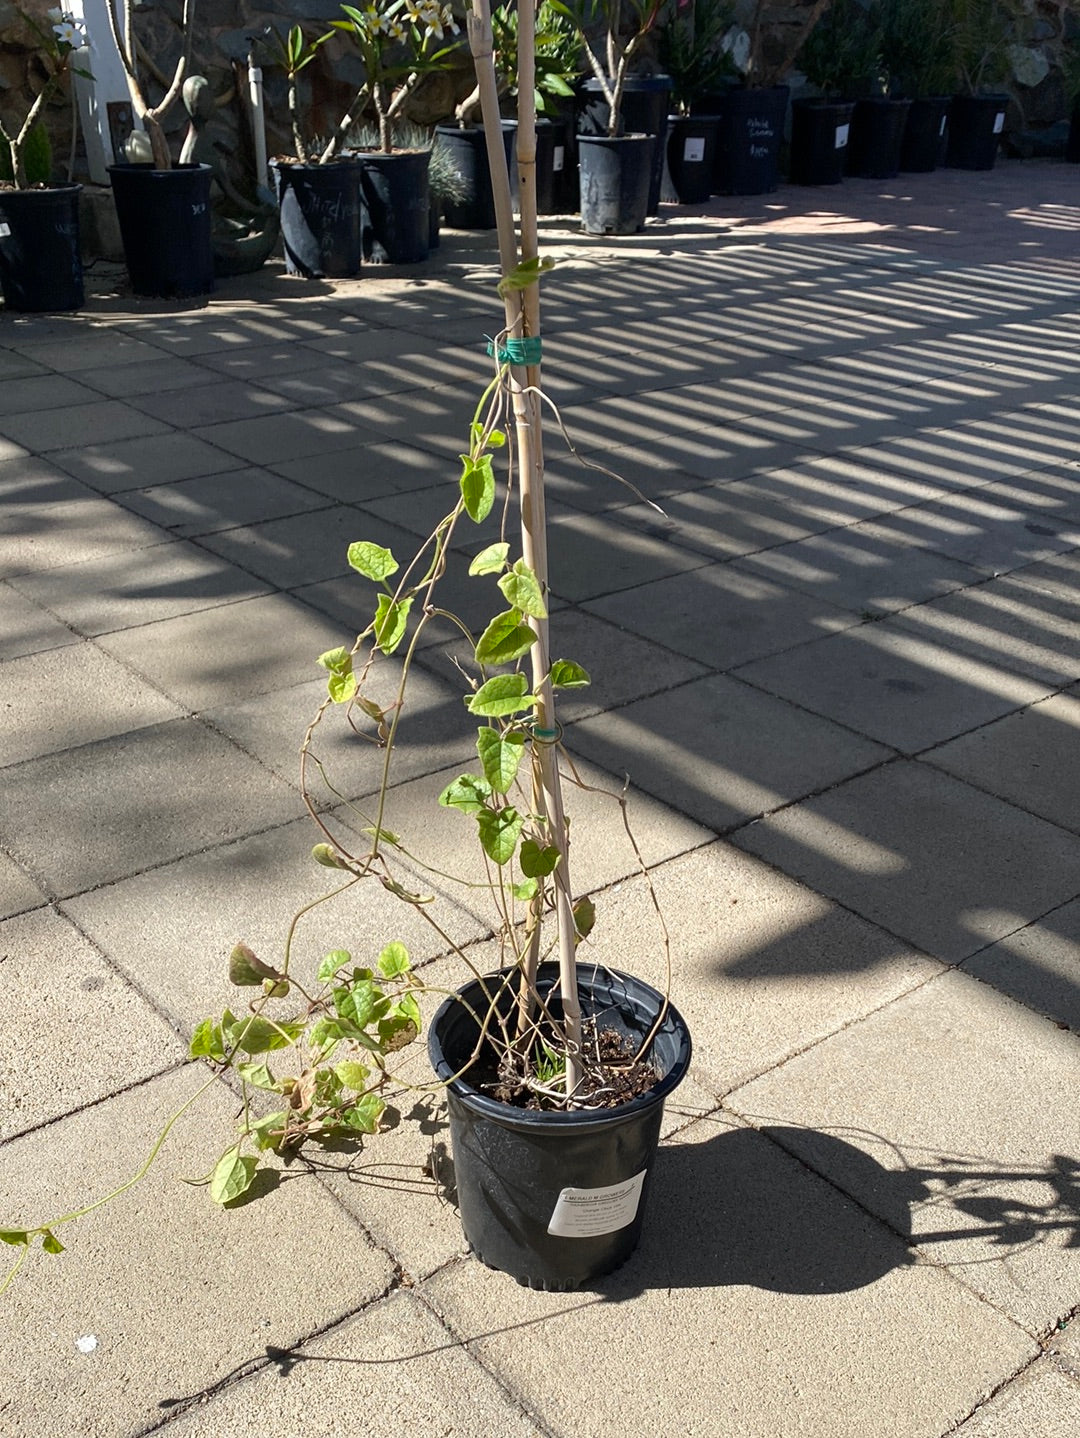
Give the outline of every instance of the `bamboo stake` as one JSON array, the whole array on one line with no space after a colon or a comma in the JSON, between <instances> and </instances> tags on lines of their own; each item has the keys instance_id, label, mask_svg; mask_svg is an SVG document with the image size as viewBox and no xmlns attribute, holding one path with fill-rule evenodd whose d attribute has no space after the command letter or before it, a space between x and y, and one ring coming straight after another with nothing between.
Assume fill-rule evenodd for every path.
<instances>
[{"instance_id":1,"label":"bamboo stake","mask_svg":"<svg viewBox=\"0 0 1080 1438\"><path fill-rule=\"evenodd\" d=\"M502 139L488 0L473 0L467 26L476 69L498 227L500 259L504 277L538 254L535 169L534 2L526 0L519 7L518 135L521 206L520 252L514 224L509 176ZM576 977L576 930L572 909L566 824L554 742L557 726L550 676L548 620L529 618L537 638L531 650L533 691L537 695L535 728L542 738L533 740L534 801L549 843L558 849L559 860L553 875L559 943L560 983L566 1041L566 1092L571 1098L581 1083L581 1016ZM539 405L540 365L511 367L510 384L518 452L523 558L535 574L546 599L548 584L541 419ZM505 297L506 332L511 339L540 335L539 285L534 284L523 290L509 290ZM539 911L533 910L535 937L529 948L525 989L534 982L539 940Z\"/></svg>"}]
</instances>

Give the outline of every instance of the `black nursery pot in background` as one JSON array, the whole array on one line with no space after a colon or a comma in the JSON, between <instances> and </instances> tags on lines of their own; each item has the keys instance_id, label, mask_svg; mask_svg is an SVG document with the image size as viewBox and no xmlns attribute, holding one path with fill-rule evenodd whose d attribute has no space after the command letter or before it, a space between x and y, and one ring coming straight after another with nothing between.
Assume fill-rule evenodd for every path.
<instances>
[{"instance_id":1,"label":"black nursery pot in background","mask_svg":"<svg viewBox=\"0 0 1080 1438\"><path fill-rule=\"evenodd\" d=\"M949 167L980 171L993 168L1001 135L1004 127L1009 96L1004 94L974 96L958 95L953 98L949 112L948 141L946 163Z\"/></svg>"},{"instance_id":2,"label":"black nursery pot in background","mask_svg":"<svg viewBox=\"0 0 1080 1438\"><path fill-rule=\"evenodd\" d=\"M648 210L649 187L657 138L651 135L628 135L616 137L578 135L578 155L582 228L589 234L629 235L643 230Z\"/></svg>"},{"instance_id":3,"label":"black nursery pot in background","mask_svg":"<svg viewBox=\"0 0 1080 1438\"><path fill-rule=\"evenodd\" d=\"M613 1109L542 1112L520 1109L491 1098L463 1078L453 1078L472 1056L478 1033L476 1016L485 1015L502 975L471 983L439 1008L429 1030L428 1051L438 1079L447 1082L451 1143L459 1210L466 1239L480 1260L533 1288L563 1290L574 1289L620 1267L637 1245L660 1133L664 1101L685 1076L692 1054L685 1020L669 1005L647 1058L661 1074L660 1081L646 1094ZM582 1014L640 1044L662 1009L663 997L645 983L609 970L578 966ZM537 985L558 1016L558 964L542 964ZM509 1016L515 999L511 989L502 990L497 1004Z\"/></svg>"},{"instance_id":4,"label":"black nursery pot in background","mask_svg":"<svg viewBox=\"0 0 1080 1438\"><path fill-rule=\"evenodd\" d=\"M784 129L789 93L787 85L760 89L733 88L720 98L718 110L720 121L713 192L720 194L752 195L772 192L777 187L779 155Z\"/></svg>"},{"instance_id":5,"label":"black nursery pot in background","mask_svg":"<svg viewBox=\"0 0 1080 1438\"><path fill-rule=\"evenodd\" d=\"M854 176L877 179L893 178L900 170L901 151L907 116L910 106L910 100L875 97L857 101L854 108L848 154L848 173Z\"/></svg>"},{"instance_id":6,"label":"black nursery pot in background","mask_svg":"<svg viewBox=\"0 0 1080 1438\"><path fill-rule=\"evenodd\" d=\"M311 278L357 276L361 267L363 205L361 196L359 164L347 159L323 165L301 164L275 159L271 165L276 183L287 272Z\"/></svg>"},{"instance_id":7,"label":"black nursery pot in background","mask_svg":"<svg viewBox=\"0 0 1080 1438\"><path fill-rule=\"evenodd\" d=\"M7 309L23 312L72 311L85 303L79 229L79 197L83 186L75 184L40 190L0 190L0 286Z\"/></svg>"},{"instance_id":8,"label":"black nursery pot in background","mask_svg":"<svg viewBox=\"0 0 1080 1438\"><path fill-rule=\"evenodd\" d=\"M679 200L682 204L699 204L708 200L713 188L720 123L720 116L670 116L667 146L668 170Z\"/></svg>"},{"instance_id":9,"label":"black nursery pot in background","mask_svg":"<svg viewBox=\"0 0 1080 1438\"><path fill-rule=\"evenodd\" d=\"M128 272L134 292L141 296L170 298L200 296L214 291L210 193L212 170L205 164L179 165L170 170L158 170L147 164L108 166Z\"/></svg>"},{"instance_id":10,"label":"black nursery pot in background","mask_svg":"<svg viewBox=\"0 0 1080 1438\"><path fill-rule=\"evenodd\" d=\"M466 230L487 230L496 228L496 214L484 128L463 129L452 125L436 126L439 143L449 156L463 183L464 195L459 199L443 199L443 214L445 222L450 228ZM504 148L512 175L516 134L516 123L508 121L502 125Z\"/></svg>"},{"instance_id":11,"label":"black nursery pot in background","mask_svg":"<svg viewBox=\"0 0 1080 1438\"><path fill-rule=\"evenodd\" d=\"M537 210L540 215L564 214L573 212L577 208L576 163L570 140L570 123L565 120L538 117L536 121L536 166Z\"/></svg>"},{"instance_id":12,"label":"black nursery pot in background","mask_svg":"<svg viewBox=\"0 0 1080 1438\"><path fill-rule=\"evenodd\" d=\"M945 148L951 99L944 96L918 98L912 101L907 115L901 149L900 168L905 172L930 173L941 163Z\"/></svg>"},{"instance_id":13,"label":"black nursery pot in background","mask_svg":"<svg viewBox=\"0 0 1080 1438\"><path fill-rule=\"evenodd\" d=\"M658 215L662 180L672 79L668 75L629 75L624 83L620 117L620 134L655 136L658 142L653 151L647 197L647 215ZM607 134L610 110L598 81L590 78L580 89L580 104L578 124L579 136L603 136Z\"/></svg>"},{"instance_id":14,"label":"black nursery pot in background","mask_svg":"<svg viewBox=\"0 0 1080 1438\"><path fill-rule=\"evenodd\" d=\"M791 183L806 185L832 185L842 181L854 105L850 102L834 102L818 99L802 99L793 101L790 168Z\"/></svg>"},{"instance_id":15,"label":"black nursery pot in background","mask_svg":"<svg viewBox=\"0 0 1080 1438\"><path fill-rule=\"evenodd\" d=\"M430 150L394 153L366 152L359 156L361 190L366 210L366 222L363 228L363 259L390 264L415 264L427 259L430 247L430 218L431 208L428 175Z\"/></svg>"}]
</instances>

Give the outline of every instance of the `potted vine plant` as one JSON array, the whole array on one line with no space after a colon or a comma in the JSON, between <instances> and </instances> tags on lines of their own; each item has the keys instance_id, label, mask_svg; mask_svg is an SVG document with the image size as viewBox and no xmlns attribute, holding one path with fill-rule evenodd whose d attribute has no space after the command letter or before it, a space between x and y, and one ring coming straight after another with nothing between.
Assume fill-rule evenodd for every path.
<instances>
[{"instance_id":1,"label":"potted vine plant","mask_svg":"<svg viewBox=\"0 0 1080 1438\"><path fill-rule=\"evenodd\" d=\"M927 173L936 169L944 150L952 84L953 48L953 25L950 0L882 0L882 54L892 90L910 99L900 155L900 170Z\"/></svg>"},{"instance_id":2,"label":"potted vine plant","mask_svg":"<svg viewBox=\"0 0 1080 1438\"><path fill-rule=\"evenodd\" d=\"M1009 73L1008 45L1013 38L1014 14L1003 0L950 0L953 24L955 93L950 109L946 163L953 168L987 171L993 167L1006 118L1009 95L1001 88Z\"/></svg>"},{"instance_id":3,"label":"potted vine plant","mask_svg":"<svg viewBox=\"0 0 1080 1438\"><path fill-rule=\"evenodd\" d=\"M72 17L58 10L51 12L44 26L21 11L35 54L49 74L21 121L7 128L0 119L0 283L6 308L23 311L75 310L85 302L79 231L79 197L82 187L70 182L56 186L52 181L52 149L42 119L50 99L59 91L68 73L86 74L73 65L73 57L86 41Z\"/></svg>"},{"instance_id":4,"label":"potted vine plant","mask_svg":"<svg viewBox=\"0 0 1080 1438\"><path fill-rule=\"evenodd\" d=\"M671 79L671 92L675 113L669 120L667 151L668 172L680 202L696 204L708 199L715 182L721 122L719 93L736 74L729 47L725 43L732 24L733 10L727 0L688 0L688 4L670 0L661 18L657 36L659 61ZM709 96L719 100L714 109L709 103Z\"/></svg>"},{"instance_id":5,"label":"potted vine plant","mask_svg":"<svg viewBox=\"0 0 1080 1438\"><path fill-rule=\"evenodd\" d=\"M589 683L580 664L553 656L548 624L545 507L540 443L540 278L552 266L537 253L532 135L531 11L522 25L519 125L524 133L520 232L514 228L509 179L497 133L498 99L486 0L474 0L470 37L481 86L498 213L504 328L493 344L493 376L477 407L446 516L410 561L367 537L351 544L347 558L371 593L370 619L353 642L320 655L329 691L303 742L303 783L319 838L311 857L343 880L330 899L377 884L423 915L428 896L418 891L411 835L393 831L392 769L400 728L409 721L409 675L424 628L444 615L436 596L458 525L483 522L496 504L496 463L502 456L521 520L471 559L471 583L487 589L495 613L480 633L459 626L475 677L466 684L461 721L473 726L477 762L439 796L475 842L474 880L494 899L495 972L486 972L433 921L443 943L465 963L466 982L445 992L414 972L405 946L391 935L362 956L332 949L310 977L294 960L296 921L273 963L239 944L229 959L230 979L255 997L239 1015L230 1008L196 1026L189 1048L217 1074L228 1069L244 1091L239 1130L208 1176L209 1197L225 1205L247 1193L266 1154L288 1154L304 1142L373 1136L381 1127L395 1056L416 1041L422 1021L421 992L445 997L430 1024L428 1046L437 1085L447 1094L458 1204L466 1238L481 1260L534 1287L564 1289L590 1282L628 1258L639 1234L664 1102L688 1069L691 1038L668 996L626 975L590 964L583 949L596 916L588 897L574 895L563 787L574 768L561 749L555 694ZM363 834L338 826L310 790L320 775L320 727L336 717L369 733L384 752L384 781L363 817ZM108 1196L36 1227L0 1226L0 1240L20 1251L7 1282L34 1246L61 1253L56 1230L112 1198ZM396 666L392 701L371 685L377 666ZM115 1191L131 1188L153 1160L179 1113L167 1123L142 1169ZM273 1055L295 1047L301 1060L283 1065Z\"/></svg>"},{"instance_id":6,"label":"potted vine plant","mask_svg":"<svg viewBox=\"0 0 1080 1438\"><path fill-rule=\"evenodd\" d=\"M662 173L670 83L668 76L634 74L634 64L656 27L665 0L550 0L557 10L571 20L578 31L590 76L583 85L584 107L579 119L577 142L579 165L582 227L589 234L632 234L643 228L647 215L657 211Z\"/></svg>"},{"instance_id":7,"label":"potted vine plant","mask_svg":"<svg viewBox=\"0 0 1080 1438\"><path fill-rule=\"evenodd\" d=\"M210 193L212 170L203 163L174 163L162 123L181 96L190 65L195 0L183 0L180 24L180 50L172 77L160 99L152 104L138 66L143 53L134 28L135 0L124 0L120 21L112 4L105 7L137 120L142 127L129 137L126 163L108 167L130 281L136 294L160 297L196 296L212 292L214 285Z\"/></svg>"}]
</instances>

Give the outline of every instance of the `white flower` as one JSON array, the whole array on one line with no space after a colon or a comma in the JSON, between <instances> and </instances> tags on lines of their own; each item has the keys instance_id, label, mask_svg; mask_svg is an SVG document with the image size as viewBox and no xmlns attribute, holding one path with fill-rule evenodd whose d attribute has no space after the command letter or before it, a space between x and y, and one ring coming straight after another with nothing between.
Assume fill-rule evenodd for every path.
<instances>
[{"instance_id":1,"label":"white flower","mask_svg":"<svg viewBox=\"0 0 1080 1438\"><path fill-rule=\"evenodd\" d=\"M399 20L387 20L385 23L385 30L390 39L401 42L405 37L405 28Z\"/></svg>"},{"instance_id":2,"label":"white flower","mask_svg":"<svg viewBox=\"0 0 1080 1438\"><path fill-rule=\"evenodd\" d=\"M72 19L65 18L53 24L53 32L59 44L68 46L73 49L77 49L86 44L85 35Z\"/></svg>"}]
</instances>

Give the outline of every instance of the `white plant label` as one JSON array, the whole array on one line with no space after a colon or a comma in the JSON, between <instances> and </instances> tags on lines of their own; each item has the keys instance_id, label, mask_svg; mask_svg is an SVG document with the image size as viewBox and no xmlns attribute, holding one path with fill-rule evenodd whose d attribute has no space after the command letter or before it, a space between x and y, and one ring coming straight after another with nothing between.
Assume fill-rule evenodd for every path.
<instances>
[{"instance_id":1,"label":"white plant label","mask_svg":"<svg viewBox=\"0 0 1080 1438\"><path fill-rule=\"evenodd\" d=\"M687 163L699 163L703 161L705 156L705 141L703 137L690 137L685 140L683 160Z\"/></svg>"},{"instance_id":2,"label":"white plant label","mask_svg":"<svg viewBox=\"0 0 1080 1438\"><path fill-rule=\"evenodd\" d=\"M1005 121L1005 112L998 112L995 117L993 131L994 135L1002 133Z\"/></svg>"},{"instance_id":3,"label":"white plant label","mask_svg":"<svg viewBox=\"0 0 1080 1438\"><path fill-rule=\"evenodd\" d=\"M850 125L844 124L836 128L835 137L835 149L845 148L848 144Z\"/></svg>"},{"instance_id":4,"label":"white plant label","mask_svg":"<svg viewBox=\"0 0 1080 1438\"><path fill-rule=\"evenodd\" d=\"M947 124L947 114L943 114L941 120L939 130L939 137L945 135Z\"/></svg>"},{"instance_id":5,"label":"white plant label","mask_svg":"<svg viewBox=\"0 0 1080 1438\"><path fill-rule=\"evenodd\" d=\"M0 222L0 238L5 238L11 235L10 226L4 222Z\"/></svg>"},{"instance_id":6,"label":"white plant label","mask_svg":"<svg viewBox=\"0 0 1080 1438\"><path fill-rule=\"evenodd\" d=\"M644 1170L633 1177L613 1185L591 1189L568 1187L560 1192L547 1231L550 1235L570 1237L591 1237L616 1232L632 1223L636 1217L646 1172Z\"/></svg>"},{"instance_id":7,"label":"white plant label","mask_svg":"<svg viewBox=\"0 0 1080 1438\"><path fill-rule=\"evenodd\" d=\"M564 170L565 154L565 147L560 145L554 146L553 157L553 172L560 172Z\"/></svg>"}]
</instances>

